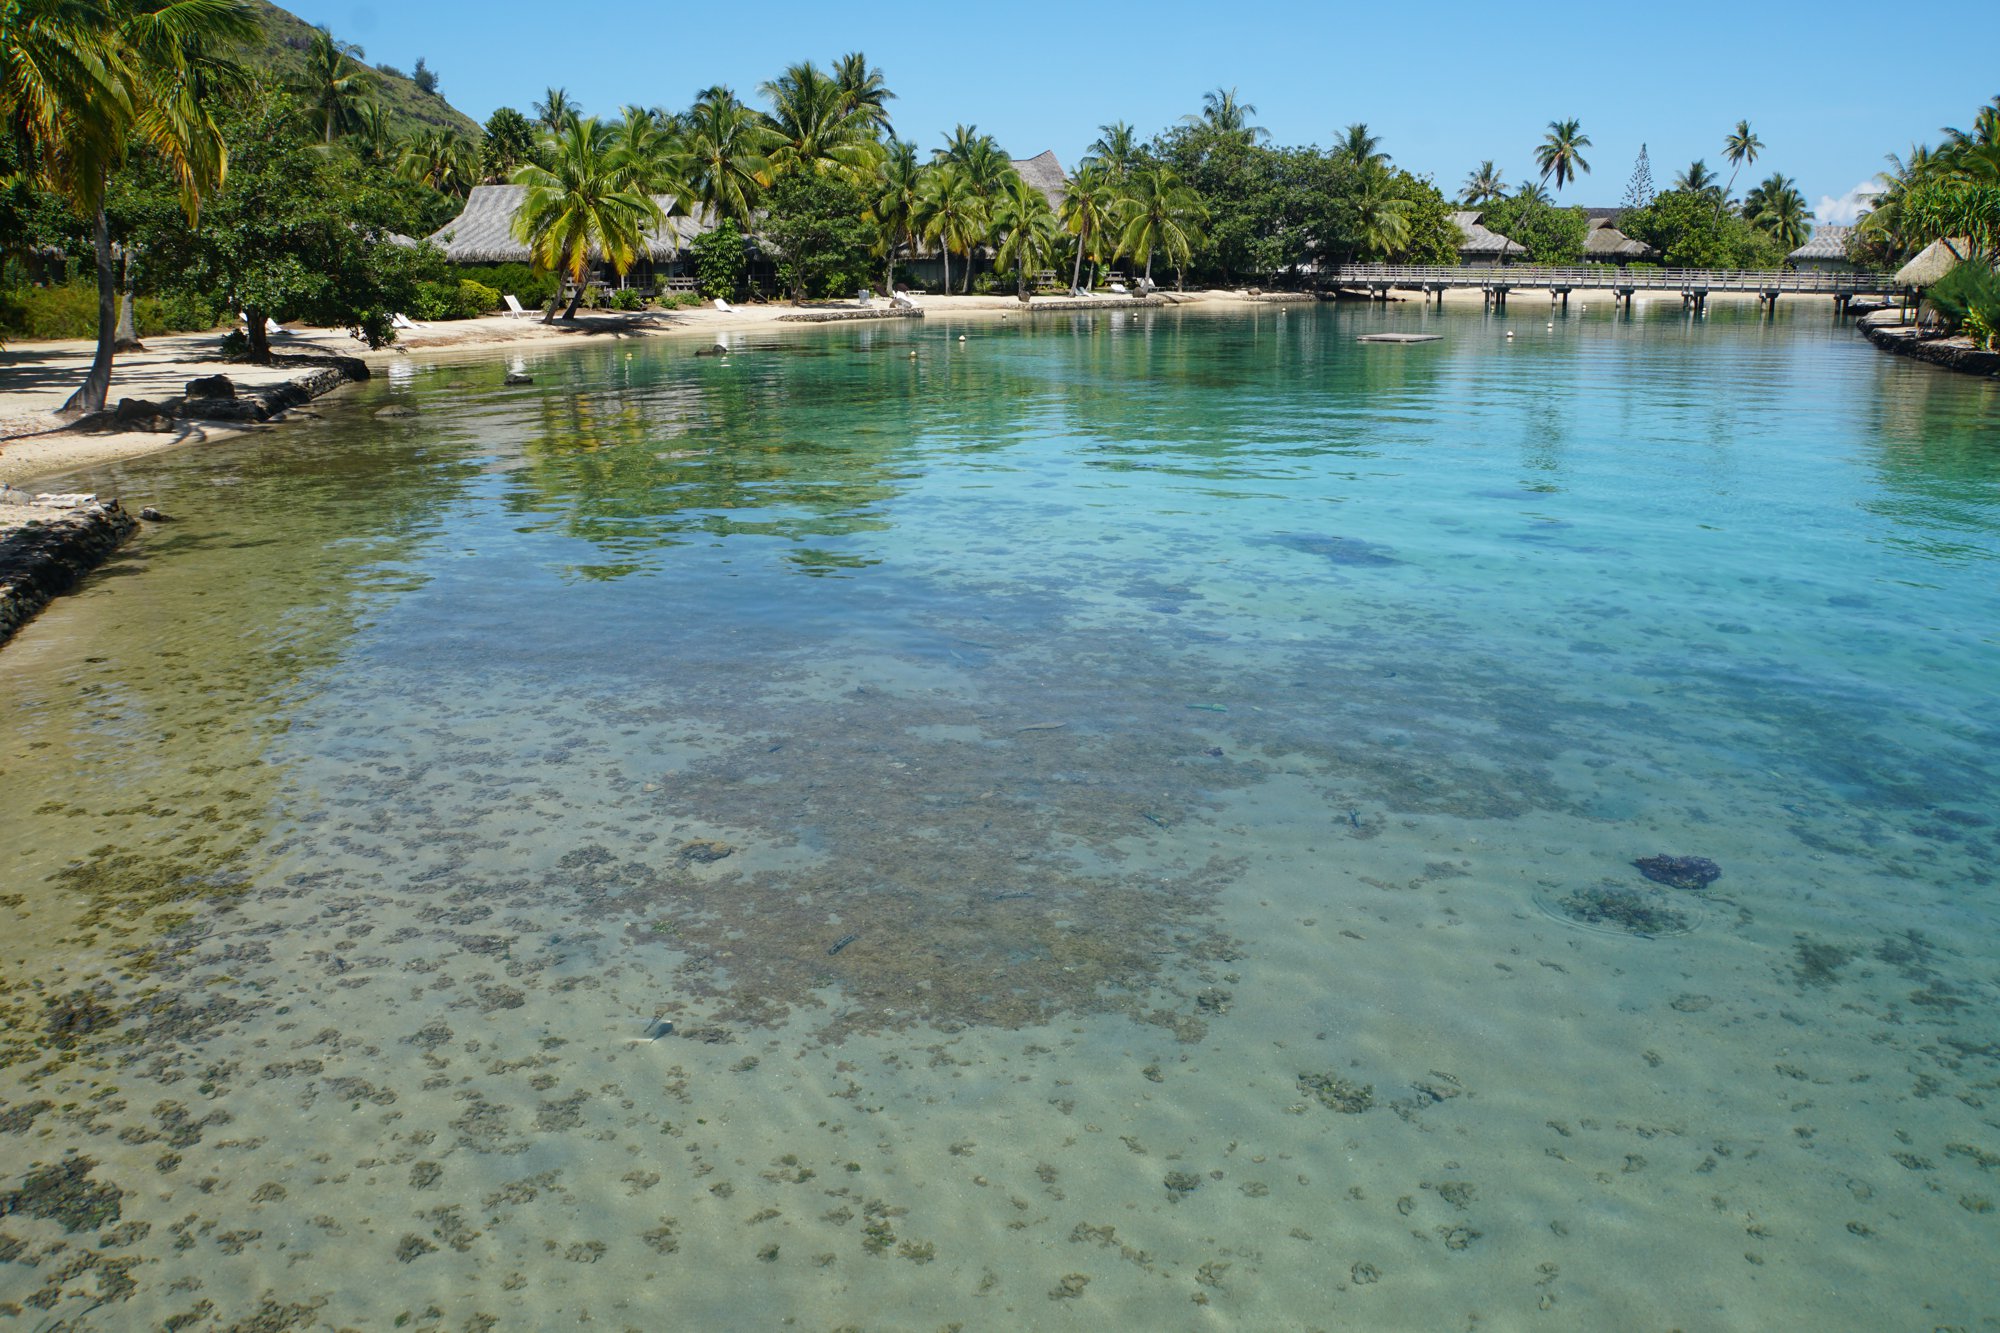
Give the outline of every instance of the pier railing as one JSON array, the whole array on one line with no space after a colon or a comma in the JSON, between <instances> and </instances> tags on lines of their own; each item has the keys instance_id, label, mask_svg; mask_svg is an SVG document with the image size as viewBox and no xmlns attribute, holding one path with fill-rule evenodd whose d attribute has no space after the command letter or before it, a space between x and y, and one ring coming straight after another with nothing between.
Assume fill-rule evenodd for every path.
<instances>
[{"instance_id":1,"label":"pier railing","mask_svg":"<svg viewBox=\"0 0 2000 1333\"><path fill-rule=\"evenodd\" d=\"M1886 294L1897 290L1890 275L1807 271L1746 271L1667 268L1626 269L1608 265L1552 266L1514 265L1494 267L1476 266L1353 264L1321 272L1323 286L1434 288L1500 288L1566 290L1792 293L1843 296Z\"/></svg>"}]
</instances>

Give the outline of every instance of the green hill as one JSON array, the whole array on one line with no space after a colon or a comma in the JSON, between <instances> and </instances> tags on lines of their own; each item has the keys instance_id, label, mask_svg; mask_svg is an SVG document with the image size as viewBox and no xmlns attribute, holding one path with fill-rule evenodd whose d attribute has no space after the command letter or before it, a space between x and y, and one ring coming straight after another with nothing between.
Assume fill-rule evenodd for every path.
<instances>
[{"instance_id":1,"label":"green hill","mask_svg":"<svg viewBox=\"0 0 2000 1333\"><path fill-rule=\"evenodd\" d=\"M375 82L375 96L399 136L424 128L453 129L476 140L481 132L478 123L449 104L443 97L423 92L407 74L372 66ZM268 73L276 83L293 84L302 73L315 30L314 26L268 0L254 0L263 24L262 40L242 53L245 64ZM333 32L335 39L343 39L343 33Z\"/></svg>"}]
</instances>

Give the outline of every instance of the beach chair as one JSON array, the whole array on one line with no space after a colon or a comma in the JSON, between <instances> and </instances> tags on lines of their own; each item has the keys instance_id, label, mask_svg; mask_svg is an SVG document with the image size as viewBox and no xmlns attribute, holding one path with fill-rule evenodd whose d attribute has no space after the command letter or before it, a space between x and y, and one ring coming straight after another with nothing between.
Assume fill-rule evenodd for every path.
<instances>
[{"instance_id":1,"label":"beach chair","mask_svg":"<svg viewBox=\"0 0 2000 1333\"><path fill-rule=\"evenodd\" d=\"M735 313L733 307L725 300L721 298L715 298L713 303L715 308L719 311L725 313Z\"/></svg>"},{"instance_id":2,"label":"beach chair","mask_svg":"<svg viewBox=\"0 0 2000 1333\"><path fill-rule=\"evenodd\" d=\"M267 334L274 334L283 335L289 332L274 317L266 316L265 321ZM247 327L248 323L247 314L239 312L237 321Z\"/></svg>"},{"instance_id":3,"label":"beach chair","mask_svg":"<svg viewBox=\"0 0 2000 1333\"><path fill-rule=\"evenodd\" d=\"M1110 291L1117 295L1124 296L1130 294L1128 289L1122 282L1111 282L1109 286Z\"/></svg>"},{"instance_id":4,"label":"beach chair","mask_svg":"<svg viewBox=\"0 0 2000 1333\"><path fill-rule=\"evenodd\" d=\"M510 316L525 316L533 313L524 308L516 296L508 293L504 298L506 313Z\"/></svg>"},{"instance_id":5,"label":"beach chair","mask_svg":"<svg viewBox=\"0 0 2000 1333\"><path fill-rule=\"evenodd\" d=\"M890 299L893 306L902 309L916 309L916 304L906 293L893 290L890 294Z\"/></svg>"},{"instance_id":6,"label":"beach chair","mask_svg":"<svg viewBox=\"0 0 2000 1333\"><path fill-rule=\"evenodd\" d=\"M413 321L405 314L398 312L391 315L392 326L400 330L414 331L420 329L422 326Z\"/></svg>"}]
</instances>

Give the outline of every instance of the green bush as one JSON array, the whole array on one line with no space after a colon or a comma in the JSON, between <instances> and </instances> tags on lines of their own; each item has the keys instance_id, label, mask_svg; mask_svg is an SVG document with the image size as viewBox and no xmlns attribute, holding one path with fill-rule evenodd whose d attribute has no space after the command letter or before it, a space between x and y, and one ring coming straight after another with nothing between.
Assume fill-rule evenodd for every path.
<instances>
[{"instance_id":1,"label":"green bush","mask_svg":"<svg viewBox=\"0 0 2000 1333\"><path fill-rule=\"evenodd\" d=\"M644 301L639 291L633 288L622 288L612 294L609 302L610 308L621 311L636 311L642 308Z\"/></svg>"},{"instance_id":2,"label":"green bush","mask_svg":"<svg viewBox=\"0 0 2000 1333\"><path fill-rule=\"evenodd\" d=\"M0 336L29 340L94 339L97 334L97 292L94 284L80 281L45 287L22 287L0 291ZM140 338L174 332L208 330L217 324L217 310L200 296L176 294L165 298L141 295L135 300L134 317Z\"/></svg>"},{"instance_id":3,"label":"green bush","mask_svg":"<svg viewBox=\"0 0 2000 1333\"><path fill-rule=\"evenodd\" d=\"M691 245L700 292L704 297L734 299L742 288L746 270L743 235L733 220L725 220L713 229L695 238Z\"/></svg>"},{"instance_id":4,"label":"green bush","mask_svg":"<svg viewBox=\"0 0 2000 1333\"><path fill-rule=\"evenodd\" d=\"M552 273L536 273L530 265L519 263L458 266L456 270L460 277L478 282L503 295L512 294L526 307L532 308L545 305L557 292L559 279Z\"/></svg>"},{"instance_id":5,"label":"green bush","mask_svg":"<svg viewBox=\"0 0 2000 1333\"><path fill-rule=\"evenodd\" d=\"M471 279L461 279L459 283L461 307L469 309L468 317L476 317L498 309L502 304L502 294L492 287Z\"/></svg>"},{"instance_id":6,"label":"green bush","mask_svg":"<svg viewBox=\"0 0 2000 1333\"><path fill-rule=\"evenodd\" d=\"M1990 343L1994 330L2000 327L2000 275L1986 263L1973 260L1958 264L1927 291L1927 299L1952 329L1969 332L1982 347Z\"/></svg>"},{"instance_id":7,"label":"green bush","mask_svg":"<svg viewBox=\"0 0 2000 1333\"><path fill-rule=\"evenodd\" d=\"M703 304L702 297L697 293L690 292L662 293L655 302L662 310L673 310L693 308Z\"/></svg>"},{"instance_id":8,"label":"green bush","mask_svg":"<svg viewBox=\"0 0 2000 1333\"><path fill-rule=\"evenodd\" d=\"M444 321L475 318L501 305L500 294L493 288L468 278L454 281L421 281L416 286L417 293L413 309L407 313L419 320Z\"/></svg>"}]
</instances>

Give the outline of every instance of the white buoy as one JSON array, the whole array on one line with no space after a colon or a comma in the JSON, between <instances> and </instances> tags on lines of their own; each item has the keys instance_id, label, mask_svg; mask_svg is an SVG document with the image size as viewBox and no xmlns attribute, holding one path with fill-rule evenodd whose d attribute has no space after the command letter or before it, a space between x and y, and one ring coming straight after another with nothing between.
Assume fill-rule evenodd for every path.
<instances>
[{"instance_id":1,"label":"white buoy","mask_svg":"<svg viewBox=\"0 0 2000 1333\"><path fill-rule=\"evenodd\" d=\"M957 340L960 342L966 342L966 335L960 334Z\"/></svg>"}]
</instances>

